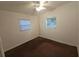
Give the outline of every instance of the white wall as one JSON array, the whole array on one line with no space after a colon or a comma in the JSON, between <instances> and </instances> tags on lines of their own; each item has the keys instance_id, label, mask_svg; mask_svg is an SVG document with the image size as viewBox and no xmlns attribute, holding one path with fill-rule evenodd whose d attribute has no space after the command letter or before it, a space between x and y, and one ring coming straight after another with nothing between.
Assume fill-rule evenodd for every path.
<instances>
[{"instance_id":1,"label":"white wall","mask_svg":"<svg viewBox=\"0 0 79 59\"><path fill-rule=\"evenodd\" d=\"M78 44L77 46L78 48L78 57L79 55L79 1L78 3L78 7L77 12L78 10L78 16L77 14L78 18L78 42L77 40Z\"/></svg>"},{"instance_id":2,"label":"white wall","mask_svg":"<svg viewBox=\"0 0 79 59\"><path fill-rule=\"evenodd\" d=\"M59 7L54 10L48 12L40 16L41 19L40 26L41 29L39 30L41 30L40 35L40 36L51 39L55 41L61 42L67 44L74 46L77 46L77 18L76 13L77 15L76 9L77 5L76 7L76 2L72 2L65 4ZM54 16L56 17L57 25L56 29L46 29L45 26L46 28L45 22L47 18L47 17L51 17Z\"/></svg>"},{"instance_id":3,"label":"white wall","mask_svg":"<svg viewBox=\"0 0 79 59\"><path fill-rule=\"evenodd\" d=\"M6 51L15 47L28 41L38 36L39 32L38 27L39 26L37 22L38 22L37 17L33 15L26 15L18 13L5 11L0 11L0 35L3 41L4 51ZM20 31L19 26L19 20L22 19L22 18L31 20L32 24L32 30L28 31Z\"/></svg>"},{"instance_id":4,"label":"white wall","mask_svg":"<svg viewBox=\"0 0 79 59\"><path fill-rule=\"evenodd\" d=\"M0 58L1 56L1 40L0 42Z\"/></svg>"}]
</instances>

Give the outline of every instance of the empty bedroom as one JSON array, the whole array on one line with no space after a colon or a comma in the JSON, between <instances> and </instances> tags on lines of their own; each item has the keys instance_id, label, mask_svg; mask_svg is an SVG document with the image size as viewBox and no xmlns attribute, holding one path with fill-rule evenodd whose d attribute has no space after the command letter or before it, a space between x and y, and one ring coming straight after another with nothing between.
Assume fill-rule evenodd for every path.
<instances>
[{"instance_id":1,"label":"empty bedroom","mask_svg":"<svg viewBox=\"0 0 79 59\"><path fill-rule=\"evenodd\" d=\"M79 1L0 1L0 57L78 57L79 55Z\"/></svg>"}]
</instances>

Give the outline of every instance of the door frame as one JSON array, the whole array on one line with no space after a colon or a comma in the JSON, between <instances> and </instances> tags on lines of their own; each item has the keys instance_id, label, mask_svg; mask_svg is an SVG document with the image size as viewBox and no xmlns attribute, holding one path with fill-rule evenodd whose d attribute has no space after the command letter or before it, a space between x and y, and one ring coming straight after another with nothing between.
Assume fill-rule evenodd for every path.
<instances>
[{"instance_id":1,"label":"door frame","mask_svg":"<svg viewBox=\"0 0 79 59\"><path fill-rule=\"evenodd\" d=\"M0 38L0 47L1 57L5 57L4 48L3 50L3 45L1 37Z\"/></svg>"}]
</instances>

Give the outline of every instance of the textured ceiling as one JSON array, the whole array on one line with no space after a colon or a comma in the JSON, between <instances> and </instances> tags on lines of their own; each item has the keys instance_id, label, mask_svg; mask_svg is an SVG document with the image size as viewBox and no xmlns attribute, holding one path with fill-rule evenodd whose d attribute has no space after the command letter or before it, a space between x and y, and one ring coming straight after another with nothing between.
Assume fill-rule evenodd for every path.
<instances>
[{"instance_id":1,"label":"textured ceiling","mask_svg":"<svg viewBox=\"0 0 79 59\"><path fill-rule=\"evenodd\" d=\"M16 12L28 14L35 14L36 13L35 6L35 5L39 5L39 2L37 1L0 1L0 10L4 10ZM46 12L46 11L55 9L57 7L66 3L69 3L66 1L47 1L44 6L45 8L46 6L46 10L43 11ZM43 13L43 12L42 11L42 13Z\"/></svg>"}]
</instances>

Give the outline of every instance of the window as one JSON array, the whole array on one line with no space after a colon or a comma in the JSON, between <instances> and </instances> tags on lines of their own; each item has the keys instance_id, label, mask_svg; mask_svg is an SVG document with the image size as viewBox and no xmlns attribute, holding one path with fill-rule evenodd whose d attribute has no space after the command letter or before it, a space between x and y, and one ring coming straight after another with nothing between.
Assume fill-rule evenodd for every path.
<instances>
[{"instance_id":1,"label":"window","mask_svg":"<svg viewBox=\"0 0 79 59\"><path fill-rule=\"evenodd\" d=\"M47 28L55 29L56 27L56 17L50 17L52 18L47 18Z\"/></svg>"},{"instance_id":2,"label":"window","mask_svg":"<svg viewBox=\"0 0 79 59\"><path fill-rule=\"evenodd\" d=\"M22 31L27 30L31 29L31 21L30 20L22 19L24 20L20 20L20 30L24 30Z\"/></svg>"}]
</instances>

